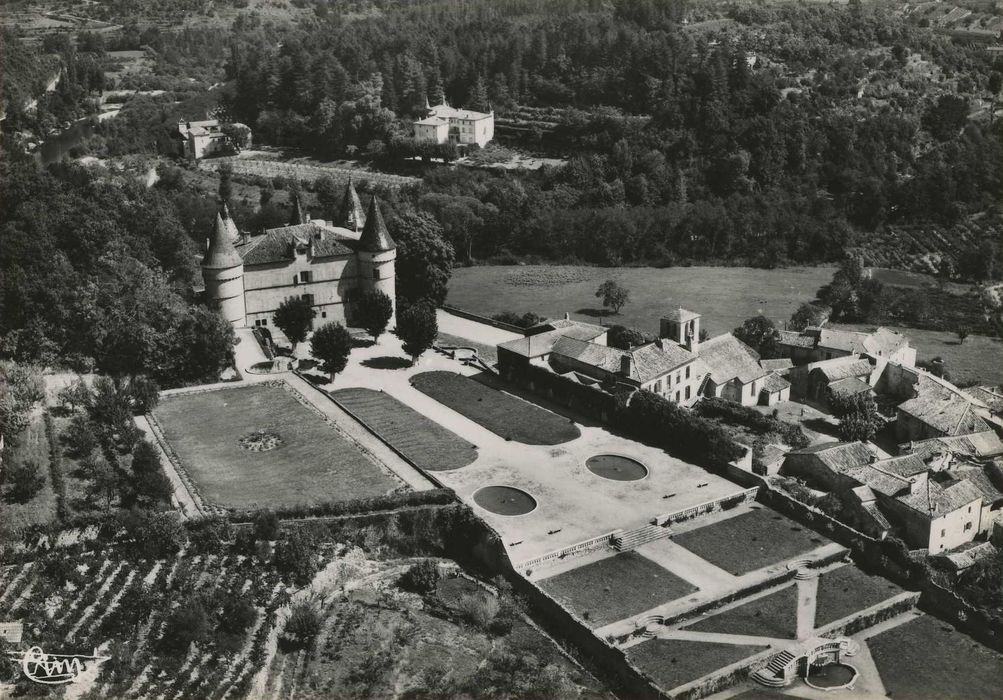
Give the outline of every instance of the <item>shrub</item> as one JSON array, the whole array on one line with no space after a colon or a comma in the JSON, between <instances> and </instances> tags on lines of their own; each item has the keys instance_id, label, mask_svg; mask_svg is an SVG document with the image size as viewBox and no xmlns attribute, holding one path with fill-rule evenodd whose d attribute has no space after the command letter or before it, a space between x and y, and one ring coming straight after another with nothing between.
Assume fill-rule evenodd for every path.
<instances>
[{"instance_id":1,"label":"shrub","mask_svg":"<svg viewBox=\"0 0 1003 700\"><path fill-rule=\"evenodd\" d=\"M242 634L254 624L258 613L254 606L248 601L241 598L232 598L225 603L220 617L220 629L229 634Z\"/></svg>"},{"instance_id":2,"label":"shrub","mask_svg":"<svg viewBox=\"0 0 1003 700\"><path fill-rule=\"evenodd\" d=\"M196 602L184 603L169 616L161 642L162 649L171 654L178 655L185 654L192 643L205 640L210 628L208 615L200 603Z\"/></svg>"},{"instance_id":3,"label":"shrub","mask_svg":"<svg viewBox=\"0 0 1003 700\"><path fill-rule=\"evenodd\" d=\"M612 325L607 332L607 344L612 347L624 350L629 350L634 347L646 344L653 340L649 335L638 329L628 327L621 325Z\"/></svg>"},{"instance_id":4,"label":"shrub","mask_svg":"<svg viewBox=\"0 0 1003 700\"><path fill-rule=\"evenodd\" d=\"M255 515L253 521L254 535L257 540L273 541L279 538L280 527L279 518L275 512L271 511L261 511Z\"/></svg>"},{"instance_id":5,"label":"shrub","mask_svg":"<svg viewBox=\"0 0 1003 700\"><path fill-rule=\"evenodd\" d=\"M521 315L515 312L510 311L506 311L501 313L493 315L492 320L522 328L529 328L542 322L546 319L533 312L527 312Z\"/></svg>"},{"instance_id":6,"label":"shrub","mask_svg":"<svg viewBox=\"0 0 1003 700\"><path fill-rule=\"evenodd\" d=\"M284 645L294 649L307 647L319 633L322 625L321 609L317 601L313 597L294 603L283 629L281 636Z\"/></svg>"},{"instance_id":7,"label":"shrub","mask_svg":"<svg viewBox=\"0 0 1003 700\"><path fill-rule=\"evenodd\" d=\"M191 546L199 553L218 553L222 551L226 543L233 539L233 528L226 518L218 515L214 515L188 522Z\"/></svg>"},{"instance_id":8,"label":"shrub","mask_svg":"<svg viewBox=\"0 0 1003 700\"><path fill-rule=\"evenodd\" d=\"M497 598L486 594L480 595L469 594L463 596L456 607L467 621L482 629L487 629L498 613L500 608Z\"/></svg>"},{"instance_id":9,"label":"shrub","mask_svg":"<svg viewBox=\"0 0 1003 700\"><path fill-rule=\"evenodd\" d=\"M434 561L428 560L423 560L413 566L400 577L399 585L403 588L418 593L427 593L435 589L440 577L438 566Z\"/></svg>"},{"instance_id":10,"label":"shrub","mask_svg":"<svg viewBox=\"0 0 1003 700\"><path fill-rule=\"evenodd\" d=\"M278 543L275 549L273 560L277 570L286 582L291 582L298 586L304 586L308 584L318 569L316 550L312 539L300 530L294 530L283 540Z\"/></svg>"},{"instance_id":11,"label":"shrub","mask_svg":"<svg viewBox=\"0 0 1003 700\"><path fill-rule=\"evenodd\" d=\"M9 487L7 497L17 503L26 503L33 499L45 486L45 479L39 466L36 462L29 460L15 463L7 469L4 478Z\"/></svg>"}]
</instances>

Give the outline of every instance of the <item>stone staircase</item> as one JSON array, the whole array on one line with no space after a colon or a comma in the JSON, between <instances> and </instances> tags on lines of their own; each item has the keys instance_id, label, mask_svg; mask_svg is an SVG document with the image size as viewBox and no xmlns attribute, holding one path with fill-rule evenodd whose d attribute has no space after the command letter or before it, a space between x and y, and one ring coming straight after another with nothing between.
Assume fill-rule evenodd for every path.
<instances>
[{"instance_id":1,"label":"stone staircase","mask_svg":"<svg viewBox=\"0 0 1003 700\"><path fill-rule=\"evenodd\" d=\"M790 682L786 675L785 670L791 663L796 661L797 657L789 650L783 650L774 655L763 668L759 669L752 674L753 678L761 684L770 687L782 687L786 685Z\"/></svg>"},{"instance_id":2,"label":"stone staircase","mask_svg":"<svg viewBox=\"0 0 1003 700\"><path fill-rule=\"evenodd\" d=\"M648 524L637 528L615 534L612 538L612 544L615 549L620 552L624 552L632 550L642 545L671 535L671 528L652 524Z\"/></svg>"}]
</instances>

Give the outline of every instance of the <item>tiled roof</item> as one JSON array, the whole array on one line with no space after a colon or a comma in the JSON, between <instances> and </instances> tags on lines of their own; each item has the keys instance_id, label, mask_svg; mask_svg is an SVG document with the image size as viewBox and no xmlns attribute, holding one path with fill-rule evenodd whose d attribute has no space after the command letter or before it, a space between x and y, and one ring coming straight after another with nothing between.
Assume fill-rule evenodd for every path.
<instances>
[{"instance_id":1,"label":"tiled roof","mask_svg":"<svg viewBox=\"0 0 1003 700\"><path fill-rule=\"evenodd\" d=\"M982 432L965 435L935 438L909 443L906 449L925 460L942 453L949 452L980 458L985 458L1003 455L1003 442L993 430L987 430Z\"/></svg>"},{"instance_id":2,"label":"tiled roof","mask_svg":"<svg viewBox=\"0 0 1003 700\"><path fill-rule=\"evenodd\" d=\"M441 126L448 125L448 119L433 116L431 117L427 117L420 120L415 121L414 124L419 125L437 126Z\"/></svg>"},{"instance_id":3,"label":"tiled roof","mask_svg":"<svg viewBox=\"0 0 1003 700\"><path fill-rule=\"evenodd\" d=\"M374 195L371 201L370 206L365 218L365 225L358 243L358 250L375 253L395 250L396 245L389 233L380 210L377 197Z\"/></svg>"},{"instance_id":4,"label":"tiled roof","mask_svg":"<svg viewBox=\"0 0 1003 700\"><path fill-rule=\"evenodd\" d=\"M908 478L889 473L876 468L871 465L864 465L846 470L845 475L859 483L868 486L873 492L891 497L896 496L909 489L911 484Z\"/></svg>"},{"instance_id":5,"label":"tiled roof","mask_svg":"<svg viewBox=\"0 0 1003 700\"><path fill-rule=\"evenodd\" d=\"M897 499L920 512L931 517L940 517L964 507L981 498L981 493L975 485L966 480L959 481L945 487L933 480L927 479L922 488L918 489L917 493L904 494Z\"/></svg>"},{"instance_id":6,"label":"tiled roof","mask_svg":"<svg viewBox=\"0 0 1003 700\"><path fill-rule=\"evenodd\" d=\"M800 450L792 451L790 455L814 455L827 467L833 471L843 473L850 469L869 463L873 457L869 449L861 442L840 443L836 442L811 446Z\"/></svg>"},{"instance_id":7,"label":"tiled roof","mask_svg":"<svg viewBox=\"0 0 1003 700\"><path fill-rule=\"evenodd\" d=\"M528 358L539 357L550 353L559 339L565 336L587 341L593 340L606 332L603 328L589 324L579 324L572 321L575 325L512 340L498 345L498 347Z\"/></svg>"},{"instance_id":8,"label":"tiled roof","mask_svg":"<svg viewBox=\"0 0 1003 700\"><path fill-rule=\"evenodd\" d=\"M773 464L785 458L787 453L788 452L781 447L774 444L767 444L764 448L761 460L764 464Z\"/></svg>"},{"instance_id":9,"label":"tiled roof","mask_svg":"<svg viewBox=\"0 0 1003 700\"><path fill-rule=\"evenodd\" d=\"M442 104L430 108L430 117L434 116L449 119L478 120L493 116L489 113L485 113L459 108L455 108L446 104Z\"/></svg>"},{"instance_id":10,"label":"tiled roof","mask_svg":"<svg viewBox=\"0 0 1003 700\"><path fill-rule=\"evenodd\" d=\"M900 334L883 327L879 327L873 332L865 336L864 341L864 346L869 354L885 357L889 356L909 345L909 339Z\"/></svg>"},{"instance_id":11,"label":"tiled roof","mask_svg":"<svg viewBox=\"0 0 1003 700\"><path fill-rule=\"evenodd\" d=\"M815 343L815 338L797 331L779 330L779 344L792 347L809 348L813 348Z\"/></svg>"},{"instance_id":12,"label":"tiled roof","mask_svg":"<svg viewBox=\"0 0 1003 700\"><path fill-rule=\"evenodd\" d=\"M1003 413L1003 392L1000 387L984 386L969 387L966 391L975 398L985 403L990 410L995 413Z\"/></svg>"},{"instance_id":13,"label":"tiled roof","mask_svg":"<svg viewBox=\"0 0 1003 700\"><path fill-rule=\"evenodd\" d=\"M828 389L835 393L854 395L870 391L873 389L867 382L852 376L837 380L829 384Z\"/></svg>"},{"instance_id":14,"label":"tiled roof","mask_svg":"<svg viewBox=\"0 0 1003 700\"><path fill-rule=\"evenodd\" d=\"M951 391L942 385L924 380L922 376L918 386L918 396L898 405L898 410L915 418L947 436L963 435L988 431L989 427L972 409L972 401L959 390Z\"/></svg>"},{"instance_id":15,"label":"tiled roof","mask_svg":"<svg viewBox=\"0 0 1003 700\"><path fill-rule=\"evenodd\" d=\"M873 467L897 476L908 477L925 472L927 468L924 462L914 455L904 455L880 460L872 464Z\"/></svg>"},{"instance_id":16,"label":"tiled roof","mask_svg":"<svg viewBox=\"0 0 1003 700\"><path fill-rule=\"evenodd\" d=\"M847 352L853 354L857 354L866 351L865 343L866 334L857 332L850 331L829 329L823 328L820 332L817 346L819 347Z\"/></svg>"},{"instance_id":17,"label":"tiled roof","mask_svg":"<svg viewBox=\"0 0 1003 700\"><path fill-rule=\"evenodd\" d=\"M264 234L252 238L237 248L246 266L263 265L289 261L294 259L296 247L301 246L307 247L307 254L313 258L336 257L352 255L353 251L329 232L314 223L310 223L267 230Z\"/></svg>"},{"instance_id":18,"label":"tiled roof","mask_svg":"<svg viewBox=\"0 0 1003 700\"><path fill-rule=\"evenodd\" d=\"M729 332L698 344L698 356L708 367L713 380L718 386L737 378L744 385L764 376L767 372L760 366L758 354Z\"/></svg>"},{"instance_id":19,"label":"tiled roof","mask_svg":"<svg viewBox=\"0 0 1003 700\"><path fill-rule=\"evenodd\" d=\"M677 307L676 309L672 309L661 317L666 320L680 323L695 319L700 317L700 315L694 312L684 309L681 307Z\"/></svg>"},{"instance_id":20,"label":"tiled roof","mask_svg":"<svg viewBox=\"0 0 1003 700\"><path fill-rule=\"evenodd\" d=\"M779 392L792 386L791 383L787 380L779 375L774 373L771 373L766 376L762 389L771 394Z\"/></svg>"},{"instance_id":21,"label":"tiled roof","mask_svg":"<svg viewBox=\"0 0 1003 700\"><path fill-rule=\"evenodd\" d=\"M366 219L362 204L351 177L348 182L339 212L339 219L333 223L337 226L356 231L363 230Z\"/></svg>"},{"instance_id":22,"label":"tiled roof","mask_svg":"<svg viewBox=\"0 0 1003 700\"><path fill-rule=\"evenodd\" d=\"M597 333L592 337L598 337L602 334L608 332L607 328L599 325L563 318L561 319L549 319L533 326L527 330L527 335L566 328L589 328Z\"/></svg>"},{"instance_id":23,"label":"tiled roof","mask_svg":"<svg viewBox=\"0 0 1003 700\"><path fill-rule=\"evenodd\" d=\"M628 355L631 359L631 370L628 378L641 383L646 383L663 376L694 360L695 356L679 346L669 342L660 344L656 342L641 346L628 351L567 337L563 337L554 345L553 353L576 360L590 366L612 373L619 373L622 366L622 358Z\"/></svg>"},{"instance_id":24,"label":"tiled roof","mask_svg":"<svg viewBox=\"0 0 1003 700\"><path fill-rule=\"evenodd\" d=\"M988 542L977 543L971 542L956 550L936 555L937 560L948 562L955 570L963 570L968 568L982 560L993 556L997 551L995 547L992 543Z\"/></svg>"},{"instance_id":25,"label":"tiled roof","mask_svg":"<svg viewBox=\"0 0 1003 700\"><path fill-rule=\"evenodd\" d=\"M203 268L212 269L226 269L239 266L242 261L230 238L229 232L220 214L217 213L216 221L206 254L201 264Z\"/></svg>"},{"instance_id":26,"label":"tiled roof","mask_svg":"<svg viewBox=\"0 0 1003 700\"><path fill-rule=\"evenodd\" d=\"M869 376L872 370L871 364L865 359L841 357L812 364L812 372L818 372L825 376L828 381L832 382L850 377L860 377Z\"/></svg>"},{"instance_id":27,"label":"tiled roof","mask_svg":"<svg viewBox=\"0 0 1003 700\"><path fill-rule=\"evenodd\" d=\"M980 492L985 503L994 503L1003 499L1003 491L1000 490L983 467L979 465L966 465L961 467L949 470L949 474L954 478L971 482Z\"/></svg>"},{"instance_id":28,"label":"tiled roof","mask_svg":"<svg viewBox=\"0 0 1003 700\"><path fill-rule=\"evenodd\" d=\"M794 367L793 362L790 358L780 358L778 359L760 359L760 366L765 370L771 372L783 372Z\"/></svg>"}]
</instances>

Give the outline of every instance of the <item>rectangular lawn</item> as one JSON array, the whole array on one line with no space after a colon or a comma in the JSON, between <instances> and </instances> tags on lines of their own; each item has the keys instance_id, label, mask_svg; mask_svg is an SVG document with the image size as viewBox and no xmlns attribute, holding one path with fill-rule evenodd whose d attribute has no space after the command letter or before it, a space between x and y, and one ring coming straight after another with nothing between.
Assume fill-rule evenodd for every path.
<instances>
[{"instance_id":1,"label":"rectangular lawn","mask_svg":"<svg viewBox=\"0 0 1003 700\"><path fill-rule=\"evenodd\" d=\"M473 379L452 372L440 371L419 373L410 379L415 388L493 432L507 439L527 444L542 445L556 445L578 438L581 434L577 426L567 419L533 404L487 386Z\"/></svg>"},{"instance_id":2,"label":"rectangular lawn","mask_svg":"<svg viewBox=\"0 0 1003 700\"><path fill-rule=\"evenodd\" d=\"M717 670L747 658L765 649L765 647L676 640L654 639L632 647L627 650L627 656L640 670L654 680L662 689L669 690L694 681Z\"/></svg>"},{"instance_id":3,"label":"rectangular lawn","mask_svg":"<svg viewBox=\"0 0 1003 700\"><path fill-rule=\"evenodd\" d=\"M592 627L598 627L639 614L660 605L693 593L698 589L652 561L635 552L626 552L539 581L539 586L574 612Z\"/></svg>"},{"instance_id":4,"label":"rectangular lawn","mask_svg":"<svg viewBox=\"0 0 1003 700\"><path fill-rule=\"evenodd\" d=\"M445 471L460 468L473 462L477 457L476 447L445 428L384 392L361 388L352 388L335 391L331 394L335 401L360 419L385 442L397 450L422 469L429 471Z\"/></svg>"},{"instance_id":5,"label":"rectangular lawn","mask_svg":"<svg viewBox=\"0 0 1003 700\"><path fill-rule=\"evenodd\" d=\"M879 576L868 575L856 566L850 564L824 573L820 578L817 597L816 626L820 627L844 618L856 612L867 608L894 597L904 592L899 586Z\"/></svg>"},{"instance_id":6,"label":"rectangular lawn","mask_svg":"<svg viewBox=\"0 0 1003 700\"><path fill-rule=\"evenodd\" d=\"M718 567L739 576L811 551L828 543L822 536L775 512L765 508L759 508L743 514L677 535L673 541Z\"/></svg>"},{"instance_id":7,"label":"rectangular lawn","mask_svg":"<svg viewBox=\"0 0 1003 700\"><path fill-rule=\"evenodd\" d=\"M783 639L795 639L797 618L797 586L788 586L773 593L754 599L743 605L715 614L687 627L688 631L692 631L769 637Z\"/></svg>"},{"instance_id":8,"label":"rectangular lawn","mask_svg":"<svg viewBox=\"0 0 1003 700\"><path fill-rule=\"evenodd\" d=\"M302 404L284 387L273 385L257 385L163 398L154 413L167 439L205 499L214 504L231 508L271 507L365 498L384 494L398 486L396 481L325 420ZM253 451L240 446L239 440L257 430L279 437L281 442L275 449Z\"/></svg>"}]
</instances>

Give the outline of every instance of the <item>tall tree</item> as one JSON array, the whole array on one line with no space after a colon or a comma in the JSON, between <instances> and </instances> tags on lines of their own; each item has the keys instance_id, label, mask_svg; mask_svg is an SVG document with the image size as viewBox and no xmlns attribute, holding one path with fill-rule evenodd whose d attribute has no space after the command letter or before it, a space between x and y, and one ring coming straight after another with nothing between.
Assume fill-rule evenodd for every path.
<instances>
[{"instance_id":1,"label":"tall tree","mask_svg":"<svg viewBox=\"0 0 1003 700\"><path fill-rule=\"evenodd\" d=\"M733 334L736 338L756 351L763 359L771 359L779 356L779 343L780 337L775 325L771 320L762 315L758 315L745 320L741 326L734 329Z\"/></svg>"},{"instance_id":2,"label":"tall tree","mask_svg":"<svg viewBox=\"0 0 1003 700\"><path fill-rule=\"evenodd\" d=\"M357 308L358 322L377 342L382 333L384 333L393 314L393 302L388 295L380 290L373 289L367 291L360 297Z\"/></svg>"},{"instance_id":3,"label":"tall tree","mask_svg":"<svg viewBox=\"0 0 1003 700\"><path fill-rule=\"evenodd\" d=\"M274 315L275 326L279 328L291 343L294 351L299 343L305 340L313 322L314 314L311 302L307 299L300 297L291 297L283 301L279 306Z\"/></svg>"},{"instance_id":4,"label":"tall tree","mask_svg":"<svg viewBox=\"0 0 1003 700\"><path fill-rule=\"evenodd\" d=\"M397 276L397 296L411 303L427 300L436 305L442 304L446 298L448 283L455 258L454 248L444 239L442 228L434 218L424 213L407 213L394 220L393 236L397 246L396 272Z\"/></svg>"},{"instance_id":5,"label":"tall tree","mask_svg":"<svg viewBox=\"0 0 1003 700\"><path fill-rule=\"evenodd\" d=\"M435 308L427 303L421 302L407 307L399 312L396 331L397 336L402 340L404 350L412 359L412 363L416 362L421 355L433 345L438 335L437 321Z\"/></svg>"},{"instance_id":6,"label":"tall tree","mask_svg":"<svg viewBox=\"0 0 1003 700\"><path fill-rule=\"evenodd\" d=\"M613 314L618 314L624 305L629 301L630 295L629 291L614 280L610 279L602 283L596 291L594 296L601 299L604 306L611 309Z\"/></svg>"},{"instance_id":7,"label":"tall tree","mask_svg":"<svg viewBox=\"0 0 1003 700\"><path fill-rule=\"evenodd\" d=\"M350 334L340 323L332 322L323 326L315 332L311 340L311 354L321 362L322 369L331 375L332 382L336 375L345 369L351 351L352 343Z\"/></svg>"}]
</instances>

